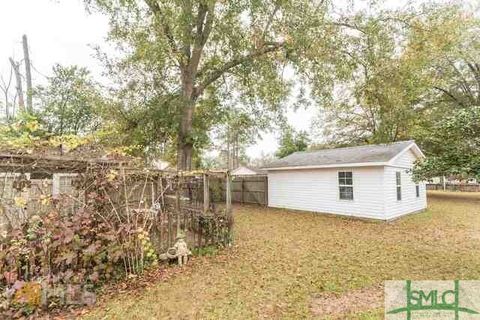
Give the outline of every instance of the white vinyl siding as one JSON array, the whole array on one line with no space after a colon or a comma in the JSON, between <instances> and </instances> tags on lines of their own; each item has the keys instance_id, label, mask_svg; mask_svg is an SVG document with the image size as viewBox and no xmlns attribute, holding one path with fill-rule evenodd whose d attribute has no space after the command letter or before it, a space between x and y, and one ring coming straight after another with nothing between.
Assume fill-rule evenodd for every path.
<instances>
[{"instance_id":1,"label":"white vinyl siding","mask_svg":"<svg viewBox=\"0 0 480 320\"><path fill-rule=\"evenodd\" d=\"M379 186L383 185L383 167L358 167L338 170L334 168L303 170L293 170L269 171L268 175L269 203L269 207L274 207L328 213L378 219L384 219L384 204L382 190ZM339 196L338 171L350 171L353 175L353 200L341 200Z\"/></svg>"},{"instance_id":2,"label":"white vinyl siding","mask_svg":"<svg viewBox=\"0 0 480 320\"><path fill-rule=\"evenodd\" d=\"M424 182L415 183L412 178L411 169L413 166L416 158L412 151L409 150L403 154L390 166L385 166L384 179L385 183L384 187L386 214L387 218L390 219L398 217L408 213L420 211L426 208L427 204L426 195L426 186ZM396 172L400 172L401 178L401 184L402 200L397 202L397 197ZM418 185L419 196L417 198L416 186Z\"/></svg>"},{"instance_id":3,"label":"white vinyl siding","mask_svg":"<svg viewBox=\"0 0 480 320\"><path fill-rule=\"evenodd\" d=\"M294 169L290 170L269 170L268 175L268 206L273 207L291 209L385 220L396 218L405 214L420 211L426 208L426 187L424 182L416 183L412 180L411 170L417 157L411 150L407 150L388 165L382 166L369 166L343 168ZM340 196L340 188L345 181L339 181L339 172L352 172L353 200L342 200ZM401 192L402 200L397 202L397 172L400 172ZM418 184L418 197L416 190Z\"/></svg>"}]
</instances>

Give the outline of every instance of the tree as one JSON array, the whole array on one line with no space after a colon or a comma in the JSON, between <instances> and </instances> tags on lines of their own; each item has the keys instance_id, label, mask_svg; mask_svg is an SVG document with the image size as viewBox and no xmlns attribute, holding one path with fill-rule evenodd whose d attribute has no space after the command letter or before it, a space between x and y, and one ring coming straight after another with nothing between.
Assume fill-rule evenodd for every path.
<instances>
[{"instance_id":1,"label":"tree","mask_svg":"<svg viewBox=\"0 0 480 320\"><path fill-rule=\"evenodd\" d=\"M480 106L473 106L469 108L463 108L450 111L450 115L446 116L436 123L424 133L422 144L426 146L427 154L427 159L417 164L414 169L414 175L417 180L425 180L432 177L439 176L457 176L463 178L475 177L480 180Z\"/></svg>"},{"instance_id":2,"label":"tree","mask_svg":"<svg viewBox=\"0 0 480 320\"><path fill-rule=\"evenodd\" d=\"M345 73L348 67L332 68L343 61L342 53L338 49L342 44L338 37L345 25L335 23L327 14L331 4L326 0L246 1L219 1L211 0L181 1L151 0L138 1L126 0L86 0L90 8L98 8L111 17L111 27L110 37L126 55L116 64L109 64L117 75L129 74L132 81L118 84L134 90L122 90L125 96L134 97L135 112L142 109L140 101L156 116L155 121L163 123L162 132L157 132L157 140L172 139L177 143L177 165L179 169L188 170L192 168L192 156L198 143L198 138L204 136L204 129L217 122L210 116L218 110L219 102L224 101L234 92L251 107L250 112L258 116L265 112L275 112L279 110L282 101L288 93L290 84L281 74L286 65L293 65L295 70L303 75L303 79L313 84L318 95L326 96L330 94L329 80L336 72ZM131 127L137 127L141 120L131 119L132 107L125 107L121 112Z\"/></svg>"},{"instance_id":3,"label":"tree","mask_svg":"<svg viewBox=\"0 0 480 320\"><path fill-rule=\"evenodd\" d=\"M348 22L358 30L350 36L349 61L357 67L351 80L337 84L338 94L332 105L325 105L320 123L327 123L322 129L328 140L338 144L379 143L392 142L413 137L423 118L427 117L433 105L431 101L433 96L437 95L435 88L444 84L447 77L441 70L447 58L460 46L463 36L472 24L472 19L463 14L462 10L455 6L446 6L442 7L437 5L431 6L422 6L419 11L403 12L393 12L385 11L373 16L359 15Z\"/></svg>"},{"instance_id":4,"label":"tree","mask_svg":"<svg viewBox=\"0 0 480 320\"><path fill-rule=\"evenodd\" d=\"M32 85L31 66L29 51L27 37L28 36L24 35L22 37L23 51L24 55L25 71L26 84L27 108L28 112L32 112L33 110L33 101L32 97L33 93Z\"/></svg>"},{"instance_id":5,"label":"tree","mask_svg":"<svg viewBox=\"0 0 480 320\"><path fill-rule=\"evenodd\" d=\"M99 114L103 101L98 89L97 85L93 82L87 69L76 66L69 66L65 67L57 64L53 68L53 76L50 77L46 86L37 88L37 95L40 101L40 118L50 132L57 135L74 134L74 135L85 134L93 131L99 126Z\"/></svg>"},{"instance_id":6,"label":"tree","mask_svg":"<svg viewBox=\"0 0 480 320\"><path fill-rule=\"evenodd\" d=\"M24 99L23 94L23 89L21 76L20 69L20 63L14 62L13 58L9 58L10 63L14 73L16 81L16 100L18 100L18 104L19 110L23 112L25 109Z\"/></svg>"},{"instance_id":7,"label":"tree","mask_svg":"<svg viewBox=\"0 0 480 320\"><path fill-rule=\"evenodd\" d=\"M270 153L265 153L263 150L258 157L254 158L249 161L249 165L256 168L262 168L269 164L270 163L275 160L275 158L274 154Z\"/></svg>"},{"instance_id":8,"label":"tree","mask_svg":"<svg viewBox=\"0 0 480 320\"><path fill-rule=\"evenodd\" d=\"M11 66L8 78L6 79L2 76L0 76L0 90L2 91L3 95L3 103L5 110L5 120L7 121L11 119L15 113L15 95L13 98L10 94L10 90L12 83L13 72L13 68Z\"/></svg>"},{"instance_id":9,"label":"tree","mask_svg":"<svg viewBox=\"0 0 480 320\"><path fill-rule=\"evenodd\" d=\"M307 149L309 142L308 134L304 131L297 132L288 125L283 131L279 142L280 146L278 150L275 154L277 157L282 158L287 156L295 152L300 151L304 151Z\"/></svg>"}]
</instances>

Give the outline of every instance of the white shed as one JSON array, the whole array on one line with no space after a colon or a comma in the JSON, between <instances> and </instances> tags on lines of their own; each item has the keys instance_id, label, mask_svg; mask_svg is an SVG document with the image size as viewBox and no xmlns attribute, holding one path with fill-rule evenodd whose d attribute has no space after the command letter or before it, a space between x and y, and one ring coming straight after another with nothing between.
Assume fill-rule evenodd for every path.
<instances>
[{"instance_id":1,"label":"white shed","mask_svg":"<svg viewBox=\"0 0 480 320\"><path fill-rule=\"evenodd\" d=\"M265 168L268 172L268 205L272 207L293 209L384 220L394 219L403 215L424 210L427 204L425 182L414 183L410 170L416 160L425 157L414 141L403 141L397 143L373 145L302 152L297 152L271 163Z\"/></svg>"}]
</instances>

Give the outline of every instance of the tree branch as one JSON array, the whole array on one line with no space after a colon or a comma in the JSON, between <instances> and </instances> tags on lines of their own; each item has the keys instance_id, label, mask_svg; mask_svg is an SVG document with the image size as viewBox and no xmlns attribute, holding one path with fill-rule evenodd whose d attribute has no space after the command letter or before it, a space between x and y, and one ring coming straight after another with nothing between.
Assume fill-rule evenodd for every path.
<instances>
[{"instance_id":1,"label":"tree branch","mask_svg":"<svg viewBox=\"0 0 480 320\"><path fill-rule=\"evenodd\" d=\"M170 27L166 21L165 15L157 1L158 0L145 0L146 3L154 15L154 16L159 22L162 28L162 31L166 37L171 50L178 58L178 62L183 65L182 59L180 59L180 54L174 37Z\"/></svg>"},{"instance_id":2,"label":"tree branch","mask_svg":"<svg viewBox=\"0 0 480 320\"><path fill-rule=\"evenodd\" d=\"M447 90L440 87L435 86L434 89L440 91L446 95L452 100L460 105L460 106L465 107L465 105L451 93Z\"/></svg>"},{"instance_id":3,"label":"tree branch","mask_svg":"<svg viewBox=\"0 0 480 320\"><path fill-rule=\"evenodd\" d=\"M362 28L354 24L346 23L348 22L332 22L332 25L342 27L344 27L358 31L364 34L367 34Z\"/></svg>"},{"instance_id":4,"label":"tree branch","mask_svg":"<svg viewBox=\"0 0 480 320\"><path fill-rule=\"evenodd\" d=\"M205 45L210 35L214 19L214 4L207 5L202 2L199 6L197 19L196 30L195 42L190 63L190 71L193 76L196 76L197 71L201 56Z\"/></svg>"},{"instance_id":5,"label":"tree branch","mask_svg":"<svg viewBox=\"0 0 480 320\"><path fill-rule=\"evenodd\" d=\"M197 86L196 91L197 95L202 93L204 89L219 78L225 73L239 65L243 64L243 63L255 60L255 59L271 52L273 52L285 47L286 43L284 42L278 42L276 43L271 43L267 46L265 46L250 53L246 55L235 58L230 61L226 63L221 67L213 71L201 84Z\"/></svg>"}]
</instances>

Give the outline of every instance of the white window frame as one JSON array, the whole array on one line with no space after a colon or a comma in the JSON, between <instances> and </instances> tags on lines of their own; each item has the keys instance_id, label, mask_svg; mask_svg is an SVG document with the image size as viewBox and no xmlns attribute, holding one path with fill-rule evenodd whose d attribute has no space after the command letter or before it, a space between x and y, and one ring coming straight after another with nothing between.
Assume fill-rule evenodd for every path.
<instances>
[{"instance_id":1,"label":"white window frame","mask_svg":"<svg viewBox=\"0 0 480 320\"><path fill-rule=\"evenodd\" d=\"M79 175L76 173L54 173L52 177L52 196L58 196L60 193L60 177L75 177Z\"/></svg>"},{"instance_id":2,"label":"white window frame","mask_svg":"<svg viewBox=\"0 0 480 320\"><path fill-rule=\"evenodd\" d=\"M395 177L396 187L396 197L397 201L401 201L403 197L402 196L402 176L401 171L396 171ZM399 192L400 190L400 193ZM400 198L399 196L400 195Z\"/></svg>"},{"instance_id":3,"label":"white window frame","mask_svg":"<svg viewBox=\"0 0 480 320\"><path fill-rule=\"evenodd\" d=\"M354 177L353 170L338 170L336 176L337 184L338 200L343 201L354 201L355 198L354 193ZM340 179L339 174L343 172L344 173L351 173L352 175L352 184L350 185L344 184L340 184ZM352 199L342 199L341 196L340 187L351 187L352 189Z\"/></svg>"}]
</instances>

